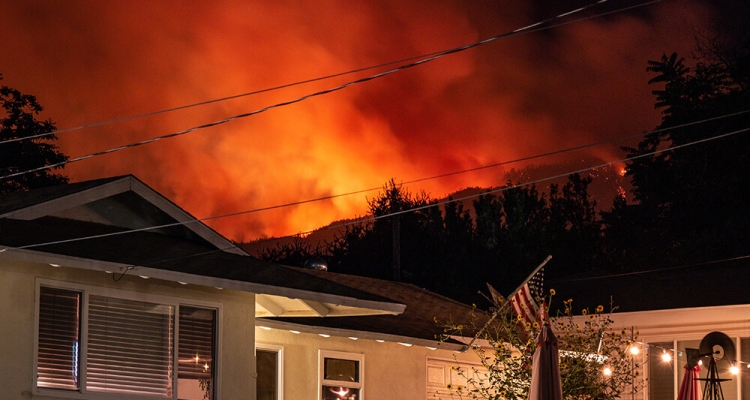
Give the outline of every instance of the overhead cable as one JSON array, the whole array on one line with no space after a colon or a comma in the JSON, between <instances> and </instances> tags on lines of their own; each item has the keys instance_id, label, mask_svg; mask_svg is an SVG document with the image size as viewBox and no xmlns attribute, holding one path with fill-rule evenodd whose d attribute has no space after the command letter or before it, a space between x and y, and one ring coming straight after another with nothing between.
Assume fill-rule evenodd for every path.
<instances>
[{"instance_id":1,"label":"overhead cable","mask_svg":"<svg viewBox=\"0 0 750 400\"><path fill-rule=\"evenodd\" d=\"M220 125L239 119L248 117L274 109L294 104L312 98L339 91L359 83L363 83L436 60L449 55L457 53L504 38L546 30L579 22L660 2L664 0L656 0L603 13L541 28L532 28L594 6L607 1L608 0L600 0L584 7L508 32L467 45L436 53L431 56L412 63L403 65L380 73L356 80L331 88L302 96L298 98L268 106L251 112L240 114L173 133L164 135L102 151L70 159L57 163L0 177L1 179L63 166L68 164L130 148L152 143L164 139L180 136L195 131ZM0 143L25 140L41 136L56 134L54 132L49 132L39 135L10 139Z\"/></svg>"},{"instance_id":2,"label":"overhead cable","mask_svg":"<svg viewBox=\"0 0 750 400\"><path fill-rule=\"evenodd\" d=\"M460 51L521 32L554 20L559 19L605 2L608 0L601 0L588 5L535 23L519 29L477 42L473 44L450 49L433 52L388 62L324 76L295 82L235 95L154 111L106 121L58 130L20 138L8 139L0 142L0 144L43 137L71 131L86 129L151 116L225 101L254 95L292 87L356 73L422 58L438 57ZM647 5L661 0L656 0L639 6ZM559 24L547 28L547 29L563 25ZM634 7L622 8L623 11ZM571 22L577 22L585 19L581 19Z\"/></svg>"},{"instance_id":3,"label":"overhead cable","mask_svg":"<svg viewBox=\"0 0 750 400\"><path fill-rule=\"evenodd\" d=\"M473 199L490 194L495 194L518 188L567 177L573 174L577 174L610 166L617 164L676 150L687 147L723 138L750 131L750 128L746 128L662 149L659 149L629 157L563 173L517 184L496 188L477 194L443 200L426 205L376 216L369 216L337 224L333 224L326 227L286 236L290 237L309 234L317 231L341 228L427 209L444 205L455 202L460 202ZM189 224L269 210L294 205L307 203L319 200L314 199L281 205L273 206L192 220L122 231L42 243L25 245L18 247L7 247L0 251L25 249L57 244L100 238ZM343 195L332 195L319 199L329 199ZM277 240L281 238L270 238L266 240Z\"/></svg>"}]
</instances>

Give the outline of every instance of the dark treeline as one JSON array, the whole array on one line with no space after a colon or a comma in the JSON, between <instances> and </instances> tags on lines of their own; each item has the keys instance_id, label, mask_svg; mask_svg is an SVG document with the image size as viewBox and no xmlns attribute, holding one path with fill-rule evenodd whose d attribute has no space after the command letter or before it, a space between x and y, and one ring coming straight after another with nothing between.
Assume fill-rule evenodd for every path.
<instances>
[{"instance_id":1,"label":"dark treeline","mask_svg":"<svg viewBox=\"0 0 750 400\"><path fill-rule=\"evenodd\" d=\"M658 61L648 61L648 71L654 73L656 108L662 111L662 121L655 133L647 134L636 148L622 148L630 160L626 166L626 176L631 180L633 201L627 202L624 195L618 196L609 209L598 213L588 191L592 178L572 175L564 185L552 185L545 194L533 186L510 186L505 191L476 198L467 210L460 201L440 205L424 193L412 194L391 179L369 204L370 215L378 217L416 208L420 210L350 226L333 240L316 247L302 239L261 251L261 258L299 267L312 257L324 257L331 271L388 279L394 279L393 226L397 218L400 226L400 279L467 303L477 301L477 291L490 281L506 294L513 290L531 270L550 253L554 258L546 274L559 276L593 271L622 272L674 267L750 255L750 131L750 112L686 126L690 123L750 110L750 61L747 35L735 43L704 39L698 47L692 65L677 54L665 55ZM687 147L679 146L738 131L742 132Z\"/></svg>"}]
</instances>

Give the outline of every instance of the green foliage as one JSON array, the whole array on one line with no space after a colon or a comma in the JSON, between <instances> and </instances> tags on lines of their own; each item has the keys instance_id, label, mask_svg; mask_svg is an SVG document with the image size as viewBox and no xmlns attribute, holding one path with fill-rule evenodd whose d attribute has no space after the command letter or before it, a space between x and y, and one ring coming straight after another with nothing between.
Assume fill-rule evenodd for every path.
<instances>
[{"instance_id":1,"label":"green foliage","mask_svg":"<svg viewBox=\"0 0 750 400\"><path fill-rule=\"evenodd\" d=\"M6 86L0 86L0 102L5 111L5 117L0 119L0 142L33 136L54 131L56 126L49 120L40 121L35 118L42 110L42 106L38 103L35 96L24 94L17 90ZM68 159L50 141L57 140L54 135L5 143L0 143L0 176L4 176L62 162ZM0 194L59 184L67 183L68 177L53 173L48 169L38 171L12 177L0 179Z\"/></svg>"},{"instance_id":2,"label":"green foliage","mask_svg":"<svg viewBox=\"0 0 750 400\"><path fill-rule=\"evenodd\" d=\"M582 316L574 316L572 300L563 301L565 310L555 317L550 318L550 325L558 340L563 399L614 399L631 390L640 390L645 383L638 376L637 365L628 351L630 346L636 339L636 334L623 330L614 330L610 312L606 313L600 304L592 313L585 309ZM499 310L493 320L491 313L474 309L470 318L472 323L465 325L449 321L441 323L446 335L462 335L479 332L476 337L489 343L488 347L473 345L471 351L476 353L482 364L481 368L458 368L457 373L467 381L467 387L450 387L452 398L499 400L527 400L532 377L533 356L540 327L537 323L521 326L521 319L512 312L512 308L506 303L498 305ZM611 376L604 373L605 367L611 371Z\"/></svg>"}]
</instances>

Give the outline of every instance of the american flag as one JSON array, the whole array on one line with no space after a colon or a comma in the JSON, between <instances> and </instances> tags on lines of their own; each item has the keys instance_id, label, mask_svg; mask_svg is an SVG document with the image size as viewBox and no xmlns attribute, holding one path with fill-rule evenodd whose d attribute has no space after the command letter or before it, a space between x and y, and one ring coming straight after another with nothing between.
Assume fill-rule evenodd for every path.
<instances>
[{"instance_id":1,"label":"american flag","mask_svg":"<svg viewBox=\"0 0 750 400\"><path fill-rule=\"evenodd\" d=\"M551 255L542 263L510 297L509 301L517 315L525 322L531 323L542 320L544 309L540 303L544 295L543 290L544 266L551 258Z\"/></svg>"}]
</instances>

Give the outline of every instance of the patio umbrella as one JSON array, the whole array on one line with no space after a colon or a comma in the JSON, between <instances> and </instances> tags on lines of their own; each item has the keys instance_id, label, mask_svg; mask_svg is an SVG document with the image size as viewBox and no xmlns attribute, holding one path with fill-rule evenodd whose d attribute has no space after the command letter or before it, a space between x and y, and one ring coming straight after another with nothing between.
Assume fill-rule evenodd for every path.
<instances>
[{"instance_id":1,"label":"patio umbrella","mask_svg":"<svg viewBox=\"0 0 750 400\"><path fill-rule=\"evenodd\" d=\"M690 367L690 365L685 365L686 372L681 383L680 389L677 400L702 400L702 394L700 388L700 384L698 380L698 374L701 369L700 366L696 365L694 367Z\"/></svg>"},{"instance_id":2,"label":"patio umbrella","mask_svg":"<svg viewBox=\"0 0 750 400\"><path fill-rule=\"evenodd\" d=\"M532 377L528 400L562 400L562 391L557 341L550 327L545 324L542 327L536 341L537 347L533 356L532 373Z\"/></svg>"}]
</instances>

